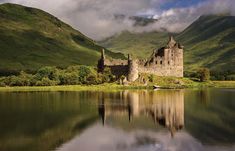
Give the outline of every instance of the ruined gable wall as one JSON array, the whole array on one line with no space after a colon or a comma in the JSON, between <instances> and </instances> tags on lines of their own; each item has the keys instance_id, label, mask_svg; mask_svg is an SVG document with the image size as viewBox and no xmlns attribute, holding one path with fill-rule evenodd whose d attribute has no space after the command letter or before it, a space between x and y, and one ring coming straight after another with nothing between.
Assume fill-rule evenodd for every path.
<instances>
[{"instance_id":1,"label":"ruined gable wall","mask_svg":"<svg viewBox=\"0 0 235 151\"><path fill-rule=\"evenodd\" d=\"M128 61L127 60L115 59L106 59L105 58L104 63L106 66L111 66L124 65L128 65Z\"/></svg>"},{"instance_id":2,"label":"ruined gable wall","mask_svg":"<svg viewBox=\"0 0 235 151\"><path fill-rule=\"evenodd\" d=\"M176 48L171 49L165 48L163 56L153 56L149 61L144 64L143 63L139 63L139 69L138 69L140 73L147 73L154 74L160 76L168 76L183 77L183 50L175 47Z\"/></svg>"},{"instance_id":3,"label":"ruined gable wall","mask_svg":"<svg viewBox=\"0 0 235 151\"><path fill-rule=\"evenodd\" d=\"M105 67L109 67L111 70L112 74L118 77L122 76L123 75L127 76L128 74L128 62L127 60L115 59L105 59L104 61L104 65Z\"/></svg>"}]
</instances>

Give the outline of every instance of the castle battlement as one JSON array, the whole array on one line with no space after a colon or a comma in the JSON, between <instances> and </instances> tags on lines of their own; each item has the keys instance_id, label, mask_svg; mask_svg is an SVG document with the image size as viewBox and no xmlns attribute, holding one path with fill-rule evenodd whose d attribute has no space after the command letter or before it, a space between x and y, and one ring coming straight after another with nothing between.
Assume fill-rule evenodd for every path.
<instances>
[{"instance_id":1,"label":"castle battlement","mask_svg":"<svg viewBox=\"0 0 235 151\"><path fill-rule=\"evenodd\" d=\"M152 54L148 59L144 60L138 60L132 59L128 54L128 60L113 59L109 59L105 58L105 53L103 49L101 53L101 58L98 63L98 72L102 72L105 67L109 67L114 75L119 76L123 75L127 77L129 82L130 81L134 81L138 79L139 73L147 73L156 75L161 76L183 77L183 46L176 42L172 36L170 36L169 40L166 46L159 49L154 50Z\"/></svg>"}]
</instances>

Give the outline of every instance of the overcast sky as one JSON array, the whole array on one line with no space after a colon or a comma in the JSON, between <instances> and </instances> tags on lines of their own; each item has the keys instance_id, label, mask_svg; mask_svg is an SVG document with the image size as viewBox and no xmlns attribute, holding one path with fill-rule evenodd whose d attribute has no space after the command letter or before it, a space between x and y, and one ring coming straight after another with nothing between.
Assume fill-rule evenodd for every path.
<instances>
[{"instance_id":1,"label":"overcast sky","mask_svg":"<svg viewBox=\"0 0 235 151\"><path fill-rule=\"evenodd\" d=\"M109 37L122 31L127 30L134 32L155 31L159 31L163 28L165 28L170 32L179 32L184 29L200 16L204 14L215 14L228 13L231 15L235 15L235 0L0 0L0 3L5 3L7 2L20 4L33 7L39 8L48 12L54 15L72 26L88 36L93 39L98 40ZM146 15L155 16L153 17L160 20L153 24L149 25L145 27L133 27L133 21L128 18L128 16L135 16L138 15ZM118 20L113 16L118 14L126 15L127 16L124 20Z\"/></svg>"}]
</instances>

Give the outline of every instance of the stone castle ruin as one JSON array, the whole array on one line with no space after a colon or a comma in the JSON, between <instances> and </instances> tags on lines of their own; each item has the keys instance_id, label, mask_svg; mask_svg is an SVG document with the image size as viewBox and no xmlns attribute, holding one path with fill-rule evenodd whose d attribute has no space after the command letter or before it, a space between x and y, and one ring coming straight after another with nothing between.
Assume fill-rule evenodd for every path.
<instances>
[{"instance_id":1,"label":"stone castle ruin","mask_svg":"<svg viewBox=\"0 0 235 151\"><path fill-rule=\"evenodd\" d=\"M126 76L128 81L132 82L138 79L139 75L139 73L146 73L153 74L159 76L168 76L179 77L183 77L183 46L176 42L172 36L170 36L168 43L166 46L159 49L154 50L152 55L148 59L144 60L132 59L129 54L128 56L128 60L114 59L109 59L105 57L105 53L103 49L101 53L101 58L98 62L98 72L103 72L105 67L109 67L110 68L112 73L118 77L122 76L122 75Z\"/></svg>"},{"instance_id":2,"label":"stone castle ruin","mask_svg":"<svg viewBox=\"0 0 235 151\"><path fill-rule=\"evenodd\" d=\"M145 91L126 91L118 92L117 95L107 96L110 94L106 94L102 93L99 97L98 113L100 117L103 125L108 124L110 117L123 117L120 119L128 119L124 117L128 117L129 121L135 124L134 118L136 119L145 117L151 119L156 127L161 126L169 129L173 138L175 132L181 130L184 126L184 90L175 90L170 92L162 91L153 91L149 92ZM115 103L110 101L110 97L116 99L114 100L119 100L119 103L115 102Z\"/></svg>"}]
</instances>

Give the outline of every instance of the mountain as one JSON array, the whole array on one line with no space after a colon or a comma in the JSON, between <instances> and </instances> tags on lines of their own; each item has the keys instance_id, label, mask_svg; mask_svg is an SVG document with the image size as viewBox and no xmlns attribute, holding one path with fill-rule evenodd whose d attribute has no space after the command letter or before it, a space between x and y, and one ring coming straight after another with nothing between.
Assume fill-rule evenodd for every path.
<instances>
[{"instance_id":1,"label":"mountain","mask_svg":"<svg viewBox=\"0 0 235 151\"><path fill-rule=\"evenodd\" d=\"M181 33L176 37L178 41L182 42L185 47L185 63L189 69L194 69L200 66L207 67L213 70L231 70L235 71L235 16L227 16L211 15L209 16L202 16Z\"/></svg>"},{"instance_id":2,"label":"mountain","mask_svg":"<svg viewBox=\"0 0 235 151\"><path fill-rule=\"evenodd\" d=\"M6 72L24 70L35 70L43 66L51 66L66 67L70 65L82 64L87 65L96 65L97 61L100 56L100 51L103 47L100 46L95 42L70 26L64 23L57 18L41 10L37 9L14 4L1 4L0 7L0 72ZM107 50L106 53L109 56L116 58L124 58L123 54L114 53Z\"/></svg>"},{"instance_id":3,"label":"mountain","mask_svg":"<svg viewBox=\"0 0 235 151\"><path fill-rule=\"evenodd\" d=\"M132 33L128 31L121 32L123 33L118 34L99 42L99 44L113 51L114 52L118 52L128 54L130 54L135 57L140 58L144 58L148 57L152 54L153 50L162 46L167 42L168 38L168 33L160 32L150 32L136 33Z\"/></svg>"},{"instance_id":4,"label":"mountain","mask_svg":"<svg viewBox=\"0 0 235 151\"><path fill-rule=\"evenodd\" d=\"M174 34L177 41L184 45L184 58L186 70L194 70L200 67L207 67L213 70L222 71L226 70L230 70L235 71L235 16L211 15L207 16L202 16L194 22L182 32L178 34ZM148 57L152 52L154 48L159 48L165 45L168 39L168 34L164 32L133 33L128 32L124 32L107 39L98 43L115 52L130 53L139 58Z\"/></svg>"}]
</instances>

